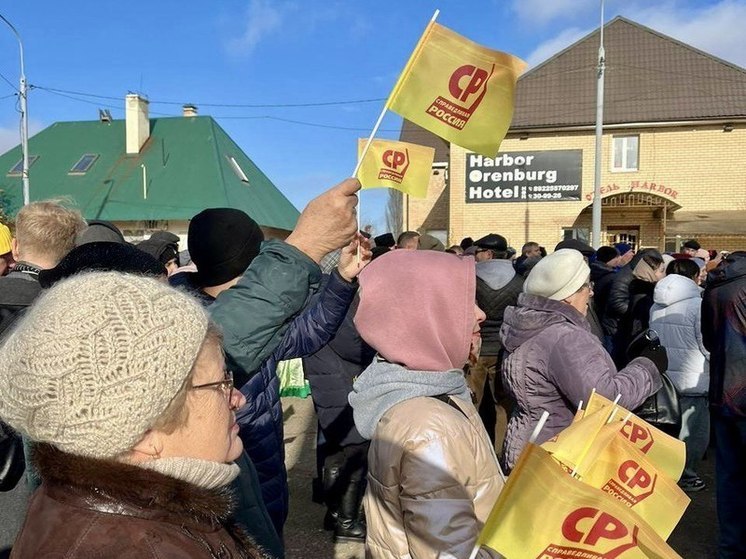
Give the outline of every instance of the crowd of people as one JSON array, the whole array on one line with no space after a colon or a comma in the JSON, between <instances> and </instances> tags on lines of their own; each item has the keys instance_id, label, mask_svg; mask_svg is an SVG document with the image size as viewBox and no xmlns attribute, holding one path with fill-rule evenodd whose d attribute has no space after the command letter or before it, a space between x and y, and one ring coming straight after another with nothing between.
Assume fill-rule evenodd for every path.
<instances>
[{"instance_id":1,"label":"crowd of people","mask_svg":"<svg viewBox=\"0 0 746 559\"><path fill-rule=\"evenodd\" d=\"M34 202L20 209L11 228L0 224L0 499L14 495L0 511L12 557L285 557L283 535L289 508L278 363L301 357L318 421L314 499L327 506L323 524L335 541L363 541L370 558L469 557L491 509L544 411L550 414L537 442L548 440L571 423L579 405L593 390L633 411L662 388L664 377L675 385L681 416L674 433L686 444L686 466L678 485L691 493L706 488L697 468L715 432L720 559L746 557L746 371L746 252L709 252L692 239L673 255L621 243L596 249L576 239L563 240L549 253L536 242L525 242L519 255L498 232L446 248L438 238L412 231L371 236L356 229L357 181L349 178L309 203L286 240L268 239L250 215L232 208L208 208L191 218L186 248L175 234L162 230L133 245L110 222L83 219L78 211L57 201ZM494 557L494 552L481 548L477 557Z\"/></svg>"}]
</instances>

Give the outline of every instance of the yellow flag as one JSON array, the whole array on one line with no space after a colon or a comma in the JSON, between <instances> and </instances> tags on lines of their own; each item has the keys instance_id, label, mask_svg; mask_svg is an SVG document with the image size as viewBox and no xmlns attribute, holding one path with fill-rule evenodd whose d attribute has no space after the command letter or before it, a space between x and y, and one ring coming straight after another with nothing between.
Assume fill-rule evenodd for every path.
<instances>
[{"instance_id":1,"label":"yellow flag","mask_svg":"<svg viewBox=\"0 0 746 559\"><path fill-rule=\"evenodd\" d=\"M526 66L524 62L509 54L485 48L443 26L431 22L416 47L392 92L386 106L400 115L448 141L488 157L495 157L512 120L516 79Z\"/></svg>"},{"instance_id":2,"label":"yellow flag","mask_svg":"<svg viewBox=\"0 0 746 559\"><path fill-rule=\"evenodd\" d=\"M685 512L690 500L674 481L666 475L660 473L641 451L635 447L619 432L595 459L581 479L590 486L600 489L629 507L651 526L662 539L667 539Z\"/></svg>"},{"instance_id":3,"label":"yellow flag","mask_svg":"<svg viewBox=\"0 0 746 559\"><path fill-rule=\"evenodd\" d=\"M591 465L595 458L619 431L619 425L615 423L607 428L605 427L610 415L610 408L604 408L591 413L587 410L582 418L574 420L570 425L551 439L542 444L542 448L550 453L557 460L567 467L569 471L575 470L577 474L581 474Z\"/></svg>"},{"instance_id":4,"label":"yellow flag","mask_svg":"<svg viewBox=\"0 0 746 559\"><path fill-rule=\"evenodd\" d=\"M371 144L359 169L357 177L360 181L363 188L387 187L396 189L415 197L426 198L435 152L434 148L403 142L374 139ZM361 138L358 142L358 159L367 141Z\"/></svg>"},{"instance_id":5,"label":"yellow flag","mask_svg":"<svg viewBox=\"0 0 746 559\"><path fill-rule=\"evenodd\" d=\"M511 559L681 559L639 516L614 498L567 475L545 450L530 443L525 449L499 497L480 535L479 544L490 548Z\"/></svg>"},{"instance_id":6,"label":"yellow flag","mask_svg":"<svg viewBox=\"0 0 746 559\"><path fill-rule=\"evenodd\" d=\"M621 433L652 462L656 468L673 480L678 480L683 470L685 462L685 446L683 442L670 436L636 416L632 414L622 426ZM613 404L610 400L594 392L588 402L586 413L592 413ZM615 416L615 420L623 421L630 412L621 407Z\"/></svg>"}]
</instances>

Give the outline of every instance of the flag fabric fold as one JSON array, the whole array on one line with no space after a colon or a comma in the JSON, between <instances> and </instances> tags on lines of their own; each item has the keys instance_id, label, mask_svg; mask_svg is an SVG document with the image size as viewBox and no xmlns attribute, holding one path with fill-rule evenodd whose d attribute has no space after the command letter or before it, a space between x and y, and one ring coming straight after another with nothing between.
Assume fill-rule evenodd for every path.
<instances>
[{"instance_id":1,"label":"flag fabric fold","mask_svg":"<svg viewBox=\"0 0 746 559\"><path fill-rule=\"evenodd\" d=\"M621 426L621 432L630 442L634 446L642 452L655 467L674 481L678 481L683 471L685 460L685 446L683 442L670 436L626 410L618 406L618 410L613 420L624 423ZM586 409L586 414L591 414L612 405L611 401L594 391L589 400Z\"/></svg>"},{"instance_id":2,"label":"flag fabric fold","mask_svg":"<svg viewBox=\"0 0 746 559\"><path fill-rule=\"evenodd\" d=\"M617 422L607 425L610 415L611 408L604 408L591 412L586 411L582 418L574 420L572 424L540 446L547 451L570 471L574 470L578 475L582 475L620 430L620 426Z\"/></svg>"},{"instance_id":3,"label":"flag fabric fold","mask_svg":"<svg viewBox=\"0 0 746 559\"><path fill-rule=\"evenodd\" d=\"M527 64L512 55L484 47L432 21L419 42L398 80L387 102L387 108L450 142L488 157L495 157L512 121L516 80Z\"/></svg>"},{"instance_id":4,"label":"flag fabric fold","mask_svg":"<svg viewBox=\"0 0 746 559\"><path fill-rule=\"evenodd\" d=\"M409 143L390 140L374 139L369 147L359 168L357 175L364 189L369 188L387 187L399 190L414 197L426 198L435 152L433 148ZM362 153L367 140L361 138L358 142L358 159Z\"/></svg>"},{"instance_id":5,"label":"flag fabric fold","mask_svg":"<svg viewBox=\"0 0 746 559\"><path fill-rule=\"evenodd\" d=\"M546 451L536 445L528 444L511 474L480 535L478 543L512 559L681 559L659 535L625 505L609 495L568 475Z\"/></svg>"}]
</instances>

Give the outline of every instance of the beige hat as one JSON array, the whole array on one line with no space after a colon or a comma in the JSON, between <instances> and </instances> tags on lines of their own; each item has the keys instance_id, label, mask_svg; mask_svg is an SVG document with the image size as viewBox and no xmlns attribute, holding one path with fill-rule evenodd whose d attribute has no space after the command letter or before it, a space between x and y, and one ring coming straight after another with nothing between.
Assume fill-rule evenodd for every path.
<instances>
[{"instance_id":1,"label":"beige hat","mask_svg":"<svg viewBox=\"0 0 746 559\"><path fill-rule=\"evenodd\" d=\"M555 300L564 300L580 289L589 278L590 270L583 255L579 251L572 249L560 249L539 261L530 272L524 284L524 293L541 296Z\"/></svg>"},{"instance_id":2,"label":"beige hat","mask_svg":"<svg viewBox=\"0 0 746 559\"><path fill-rule=\"evenodd\" d=\"M131 448L165 410L184 382L198 354L207 331L209 317L196 300L154 279L110 272L77 275L59 283L39 298L0 349L0 418L33 440L51 443L66 452L98 458L112 457Z\"/></svg>"}]
</instances>

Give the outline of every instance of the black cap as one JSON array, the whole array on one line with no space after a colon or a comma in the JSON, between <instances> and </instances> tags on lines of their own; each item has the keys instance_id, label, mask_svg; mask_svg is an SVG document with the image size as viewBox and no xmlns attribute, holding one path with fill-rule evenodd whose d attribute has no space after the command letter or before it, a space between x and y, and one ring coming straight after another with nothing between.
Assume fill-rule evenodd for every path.
<instances>
[{"instance_id":1,"label":"black cap","mask_svg":"<svg viewBox=\"0 0 746 559\"><path fill-rule=\"evenodd\" d=\"M481 249L487 249L499 252L506 252L508 248L507 240L501 235L492 233L494 234L489 234L481 238L474 242L474 245Z\"/></svg>"},{"instance_id":2,"label":"black cap","mask_svg":"<svg viewBox=\"0 0 746 559\"><path fill-rule=\"evenodd\" d=\"M474 240L470 237L464 237L466 238L462 239L459 245L464 250L474 245Z\"/></svg>"},{"instance_id":3,"label":"black cap","mask_svg":"<svg viewBox=\"0 0 746 559\"><path fill-rule=\"evenodd\" d=\"M595 249L591 246L584 242L577 239L567 239L558 243L555 248L555 251L562 249L573 249L581 252L584 256L589 258L595 254Z\"/></svg>"},{"instance_id":4,"label":"black cap","mask_svg":"<svg viewBox=\"0 0 746 559\"><path fill-rule=\"evenodd\" d=\"M620 255L618 249L612 246L601 246L596 252L596 260L605 263L609 262Z\"/></svg>"},{"instance_id":5,"label":"black cap","mask_svg":"<svg viewBox=\"0 0 746 559\"><path fill-rule=\"evenodd\" d=\"M695 250L700 250L701 246L699 242L694 239L690 239L692 240L687 240L683 245L684 248L687 248Z\"/></svg>"},{"instance_id":6,"label":"black cap","mask_svg":"<svg viewBox=\"0 0 746 559\"><path fill-rule=\"evenodd\" d=\"M160 276L165 274L165 270L162 264L151 255L142 251L128 243L105 242L88 242L73 249L53 268L39 272L39 282L42 288L48 288L63 279L84 271L115 271L150 276Z\"/></svg>"},{"instance_id":7,"label":"black cap","mask_svg":"<svg viewBox=\"0 0 746 559\"><path fill-rule=\"evenodd\" d=\"M137 244L137 248L149 254L155 258L165 266L172 260L176 259L178 265L178 245L179 237L169 232L163 231L156 231L147 239Z\"/></svg>"},{"instance_id":8,"label":"black cap","mask_svg":"<svg viewBox=\"0 0 746 559\"><path fill-rule=\"evenodd\" d=\"M126 243L122 233L112 222L101 220L89 220L87 228L79 234L76 240L76 247L87 243L100 242L105 242Z\"/></svg>"},{"instance_id":9,"label":"black cap","mask_svg":"<svg viewBox=\"0 0 746 559\"><path fill-rule=\"evenodd\" d=\"M396 245L396 240L392 233L385 233L378 236L374 237L373 241L374 241L376 247L382 247L391 248Z\"/></svg>"},{"instance_id":10,"label":"black cap","mask_svg":"<svg viewBox=\"0 0 746 559\"><path fill-rule=\"evenodd\" d=\"M223 284L243 274L259 252L264 236L258 224L243 211L232 208L212 208L204 210L192 218L189 225L188 236L188 249L193 262L197 267L195 283L201 287L210 287Z\"/></svg>"}]
</instances>

